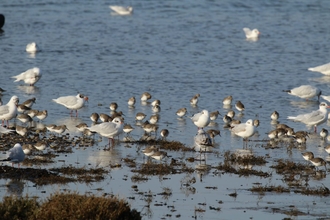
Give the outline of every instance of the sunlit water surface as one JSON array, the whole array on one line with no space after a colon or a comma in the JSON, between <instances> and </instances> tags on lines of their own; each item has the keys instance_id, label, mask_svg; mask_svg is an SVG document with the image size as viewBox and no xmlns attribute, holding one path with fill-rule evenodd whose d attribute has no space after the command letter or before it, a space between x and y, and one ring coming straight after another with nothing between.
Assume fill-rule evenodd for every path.
<instances>
[{"instance_id":1,"label":"sunlit water surface","mask_svg":"<svg viewBox=\"0 0 330 220\"><path fill-rule=\"evenodd\" d=\"M18 95L21 101L33 97L37 99L34 109L48 109L49 115L44 124L69 124L71 136L80 135L74 131L74 126L82 121L91 124L89 117L93 112L109 114L109 104L116 101L125 115L125 122L134 125L136 112L144 112L148 118L153 114L150 104L143 105L138 101L134 109L128 108L127 100L134 95L138 100L143 91L152 93L152 100L161 99L159 130L166 128L171 132L167 140L176 140L193 147L193 138L197 130L189 118L178 120L175 113L179 108L187 107L189 116L204 109L211 111L219 110L221 114L212 128L221 129L221 137L216 137L216 147L213 153L205 154L205 164L215 166L224 160L223 155L225 151L234 151L243 147L242 139L231 135L223 126L222 116L229 110L222 107L222 99L230 94L234 97L233 103L241 99L247 110L237 118L244 122L249 119L259 119L261 123L257 129L259 134L251 140L268 140L266 133L274 128L270 121L270 114L276 109L280 114L280 121L299 130L306 130L305 125L286 120L287 116L313 111L318 108L318 101L306 101L287 94L281 91L305 84L316 85L326 95L330 95L329 86L330 78L318 73L310 72L306 68L329 62L329 39L330 1L263 1L124 1L119 4L134 6L134 14L130 16L119 16L112 13L107 6L118 2L93 1L51 0L36 1L4 0L0 2L0 12L6 16L6 22L0 37L0 87L7 90L1 100L6 103L12 95ZM270 178L242 177L232 174L223 174L215 169L202 172L197 171L189 176L182 174L148 177L148 181L138 183L132 182L131 178L134 174L121 160L125 158L134 159L139 165L145 161L140 147L133 144L119 143L110 151L102 150L109 140L104 139L95 146L86 149L76 148L72 154L60 155L56 163L40 168L48 168L62 166L92 167L102 166L109 170L106 180L101 183L57 185L38 187L27 181L15 183L1 179L0 195L11 195L10 184L18 184L21 188L20 194L44 198L52 193L68 189L82 193L91 192L97 195L111 193L127 199L131 206L142 213L144 219L174 218L189 219L195 217L199 219L277 219L291 217L275 210L298 210L307 214L303 218L329 217L327 197L309 196L293 193L270 194L260 195L248 191L258 183L262 185L286 185L270 166L275 164L277 159L288 159L297 162L305 162L300 153L306 150L324 158L328 156L323 147L327 145L315 133L308 141L305 149L265 149L261 146L265 142L248 142L256 156L267 156L267 165L252 168L273 174ZM51 101L59 96L74 95L78 92L89 95L89 103L79 111L78 119L69 117L69 110ZM9 78L35 66L39 67L44 75L34 88L15 82ZM242 27L258 28L261 34L257 42L246 41ZM172 158L184 161L187 157L198 157L199 153L168 152L169 158L165 163ZM42 49L33 56L25 52L25 45L34 40ZM329 186L329 177L318 180L309 179L310 187ZM190 106L189 99L197 93L201 95L197 107ZM180 184L193 176L198 181L189 188ZM143 130L137 126L132 135L136 140L141 137ZM157 194L170 187L172 195L167 198ZM110 164L122 163L122 168L112 169ZM146 196L149 192L153 195L149 205ZM194 169L202 162L188 163ZM138 190L142 195L133 190L132 185L138 185ZM228 195L237 192L237 198ZM206 212L194 212L197 208ZM220 208L220 212L209 207ZM320 127L328 128L328 123Z\"/></svg>"}]
</instances>

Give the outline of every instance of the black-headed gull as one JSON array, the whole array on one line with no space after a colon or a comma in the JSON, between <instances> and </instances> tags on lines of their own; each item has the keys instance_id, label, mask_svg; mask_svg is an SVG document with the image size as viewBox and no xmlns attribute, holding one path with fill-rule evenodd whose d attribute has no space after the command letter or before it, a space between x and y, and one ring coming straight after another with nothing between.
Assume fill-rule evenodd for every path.
<instances>
[{"instance_id":1,"label":"black-headed gull","mask_svg":"<svg viewBox=\"0 0 330 220\"><path fill-rule=\"evenodd\" d=\"M88 101L88 97L81 94L77 94L76 96L66 96L60 97L56 99L54 99L52 100L58 104L62 105L71 110L70 116L71 115L72 117L72 111L75 110L76 112L76 116L77 118L78 114L77 110L82 108L84 105L85 101Z\"/></svg>"},{"instance_id":2,"label":"black-headed gull","mask_svg":"<svg viewBox=\"0 0 330 220\"><path fill-rule=\"evenodd\" d=\"M129 6L128 7L120 6L110 5L109 8L115 12L120 15L129 15L133 13L133 7Z\"/></svg>"},{"instance_id":3,"label":"black-headed gull","mask_svg":"<svg viewBox=\"0 0 330 220\"><path fill-rule=\"evenodd\" d=\"M112 142L112 146L114 145L114 141L113 138L121 134L123 130L123 122L121 118L120 117L116 117L110 122L104 122L100 124L94 125L90 127L86 128L89 130L97 133L104 137L109 138L109 147L110 145L110 141Z\"/></svg>"},{"instance_id":4,"label":"black-headed gull","mask_svg":"<svg viewBox=\"0 0 330 220\"><path fill-rule=\"evenodd\" d=\"M0 132L1 134L5 134L10 133L15 131L13 130L11 130L4 127L0 126Z\"/></svg>"},{"instance_id":5,"label":"black-headed gull","mask_svg":"<svg viewBox=\"0 0 330 220\"><path fill-rule=\"evenodd\" d=\"M307 125L308 126L313 126L315 127L314 131L316 132L317 130L317 126L327 121L328 117L327 108L329 108L330 106L328 106L325 102L321 102L318 110L310 112L311 113L301 114L297 116L288 116L287 118L291 120L301 122Z\"/></svg>"},{"instance_id":6,"label":"black-headed gull","mask_svg":"<svg viewBox=\"0 0 330 220\"><path fill-rule=\"evenodd\" d=\"M26 71L18 75L11 77L17 79L13 82L17 82L23 80L25 84L29 84L31 86L38 82L42 75L39 68L38 67L34 67L34 68L29 69Z\"/></svg>"},{"instance_id":7,"label":"black-headed gull","mask_svg":"<svg viewBox=\"0 0 330 220\"><path fill-rule=\"evenodd\" d=\"M301 85L301 86L294 88L290 90L284 90L282 91L286 92L291 95L299 97L305 99L309 99L314 97L318 97L318 101L322 92L322 91L316 87L315 86L307 85Z\"/></svg>"},{"instance_id":8,"label":"black-headed gull","mask_svg":"<svg viewBox=\"0 0 330 220\"><path fill-rule=\"evenodd\" d=\"M34 42L30 42L32 43L28 43L26 47L26 52L31 53L36 53L38 51L38 47L36 43Z\"/></svg>"},{"instance_id":9,"label":"black-headed gull","mask_svg":"<svg viewBox=\"0 0 330 220\"><path fill-rule=\"evenodd\" d=\"M18 143L14 145L14 147L9 150L8 151L8 157L0 161L8 161L12 163L12 167L14 163L18 163L18 167L20 167L20 165L19 163L23 161L25 157L25 155L21 145Z\"/></svg>"},{"instance_id":10,"label":"black-headed gull","mask_svg":"<svg viewBox=\"0 0 330 220\"><path fill-rule=\"evenodd\" d=\"M201 112L194 114L191 118L191 119L195 125L199 128L203 128L207 126L210 122L210 119L208 110L202 110Z\"/></svg>"},{"instance_id":11,"label":"black-headed gull","mask_svg":"<svg viewBox=\"0 0 330 220\"><path fill-rule=\"evenodd\" d=\"M330 63L327 63L319 66L308 68L309 71L318 72L319 72L325 75L330 75Z\"/></svg>"},{"instance_id":12,"label":"black-headed gull","mask_svg":"<svg viewBox=\"0 0 330 220\"><path fill-rule=\"evenodd\" d=\"M253 124L253 120L251 119L247 120L246 123L243 123L235 125L231 128L231 130L234 134L243 138L243 140L247 140L250 137L255 133L255 128Z\"/></svg>"},{"instance_id":13,"label":"black-headed gull","mask_svg":"<svg viewBox=\"0 0 330 220\"><path fill-rule=\"evenodd\" d=\"M243 29L243 30L247 39L250 39L257 40L260 34L261 33L257 30L259 29L254 29L252 30L246 27L244 28Z\"/></svg>"},{"instance_id":14,"label":"black-headed gull","mask_svg":"<svg viewBox=\"0 0 330 220\"><path fill-rule=\"evenodd\" d=\"M2 120L2 125L4 125L4 120L7 120L7 126L9 126L8 120L9 120L16 117L17 113L17 107L19 100L17 96L12 96L8 103L5 105L0 106L0 120Z\"/></svg>"}]
</instances>

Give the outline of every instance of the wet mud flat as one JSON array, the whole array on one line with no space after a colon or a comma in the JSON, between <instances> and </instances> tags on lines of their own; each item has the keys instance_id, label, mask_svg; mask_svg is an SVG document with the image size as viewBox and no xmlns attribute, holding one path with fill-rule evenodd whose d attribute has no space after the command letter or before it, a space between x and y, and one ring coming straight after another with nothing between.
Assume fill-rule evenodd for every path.
<instances>
[{"instance_id":1,"label":"wet mud flat","mask_svg":"<svg viewBox=\"0 0 330 220\"><path fill-rule=\"evenodd\" d=\"M27 155L22 165L29 166L33 164L36 168L26 167L17 168L3 164L0 169L0 179L27 180L38 186L57 184L103 182L110 174L111 170L120 167L127 167L131 173L132 188L136 195L143 196L147 202L146 209L153 202L152 198L159 195L166 201L173 195L173 189L169 187L162 188L161 192L146 192L140 190L139 184L147 182L153 177L157 176L163 179L169 179L172 175L183 174L187 176L177 184L193 195L196 191L195 184L197 179L190 174L205 171L222 175L230 174L239 177L258 177L266 180L272 178L276 173L284 184L276 185L271 183L263 184L256 182L254 186L245 190L257 195L268 196L282 194L290 195L294 194L308 196L329 197L330 190L322 184L313 188L309 184L309 180L321 180L326 178L326 172L322 170L316 170L314 166L307 163L298 163L288 160L273 160L267 156L258 156L253 153L252 148L260 147L267 148L268 144L249 142L250 148L224 151L212 147L199 152L195 152L195 149L176 141L152 140L145 140L124 142L131 147L141 151L143 147L154 145L167 152L172 152L174 156L176 152L197 153L200 156L190 157L179 157L171 156L165 161L158 161L147 159L142 162L132 157L121 158L120 163L112 164L108 167L99 167L91 168L84 164L82 167L64 166L46 169L40 167L44 165L54 164L58 162L57 157L62 154L69 155L73 153L73 149L77 150L93 146L94 139L76 136L72 138L68 135L58 136L46 136L42 135L41 139L47 142L49 146L48 152L38 151L33 151L31 155ZM310 216L307 212L301 211L296 207L281 207L280 203L277 207L271 207L258 207L264 211L272 213L281 213L290 216ZM201 204L195 207L195 216L210 210L220 212L224 201L219 200L217 204ZM1 139L3 149L8 149L12 144L17 142L16 135L2 135L8 139ZM219 162L215 165L209 165L202 155L212 155L219 157ZM19 141L32 144L40 140L38 135L31 135ZM179 208L173 206L167 216L180 218L180 214L173 214ZM240 190L228 192L228 196L236 198ZM210 184L206 189L217 191L219 186ZM168 206L166 202L157 202L153 206ZM277 143L279 148L287 147L282 143ZM317 214L312 216L324 217L323 213ZM103 150L112 150L106 146ZM126 199L135 200L134 196ZM68 195L74 197L75 195L69 193ZM195 166L197 161L200 166ZM262 167L267 167L266 171ZM124 144L121 142L116 145Z\"/></svg>"}]
</instances>

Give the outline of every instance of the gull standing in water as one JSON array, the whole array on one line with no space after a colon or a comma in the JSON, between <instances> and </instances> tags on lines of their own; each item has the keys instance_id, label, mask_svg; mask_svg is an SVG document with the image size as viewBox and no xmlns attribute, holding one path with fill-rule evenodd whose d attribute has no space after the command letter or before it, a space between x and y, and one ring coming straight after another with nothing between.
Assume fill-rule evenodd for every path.
<instances>
[{"instance_id":1,"label":"gull standing in water","mask_svg":"<svg viewBox=\"0 0 330 220\"><path fill-rule=\"evenodd\" d=\"M309 85L301 85L301 86L294 88L290 90L283 90L283 92L286 92L291 95L299 97L307 100L314 97L318 97L318 101L322 92L322 91L316 87Z\"/></svg>"},{"instance_id":2,"label":"gull standing in water","mask_svg":"<svg viewBox=\"0 0 330 220\"><path fill-rule=\"evenodd\" d=\"M0 108L0 120L2 120L2 125L4 125L4 121L7 120L7 125L9 128L9 124L8 120L9 120L16 117L17 113L17 107L19 100L17 96L12 96L8 103L5 105L1 105Z\"/></svg>"},{"instance_id":3,"label":"gull standing in water","mask_svg":"<svg viewBox=\"0 0 330 220\"><path fill-rule=\"evenodd\" d=\"M34 84L38 82L42 75L40 72L40 69L38 67L34 67L34 68L28 70L18 75L11 77L17 79L13 82L17 82L23 80L25 84L29 84L30 86L34 86Z\"/></svg>"},{"instance_id":4,"label":"gull standing in water","mask_svg":"<svg viewBox=\"0 0 330 220\"><path fill-rule=\"evenodd\" d=\"M128 7L120 6L110 5L109 8L115 12L120 15L129 15L133 13L133 7L129 6Z\"/></svg>"},{"instance_id":5,"label":"gull standing in water","mask_svg":"<svg viewBox=\"0 0 330 220\"><path fill-rule=\"evenodd\" d=\"M123 122L121 118L120 117L116 117L110 122L104 122L100 124L97 124L87 128L89 130L93 132L97 132L99 134L104 137L109 138L109 147L110 145L110 140L112 144L113 147L114 143L114 137L119 135L122 133L123 129Z\"/></svg>"},{"instance_id":6,"label":"gull standing in water","mask_svg":"<svg viewBox=\"0 0 330 220\"><path fill-rule=\"evenodd\" d=\"M210 119L208 110L203 110L199 113L194 114L191 118L193 122L198 128L198 129L201 128L203 129L205 127L210 123Z\"/></svg>"},{"instance_id":7,"label":"gull standing in water","mask_svg":"<svg viewBox=\"0 0 330 220\"><path fill-rule=\"evenodd\" d=\"M255 133L255 128L253 124L253 120L251 119L250 119L245 122L247 123L243 123L235 125L231 128L231 130L234 134L243 138L243 140L247 140L250 137Z\"/></svg>"},{"instance_id":8,"label":"gull standing in water","mask_svg":"<svg viewBox=\"0 0 330 220\"><path fill-rule=\"evenodd\" d=\"M14 145L14 147L9 150L8 149L8 154L9 153L7 158L0 161L8 161L12 163L12 167L14 163L18 163L18 167L20 167L20 165L19 163L23 161L25 157L25 155L21 145L18 143Z\"/></svg>"},{"instance_id":9,"label":"gull standing in water","mask_svg":"<svg viewBox=\"0 0 330 220\"><path fill-rule=\"evenodd\" d=\"M243 27L244 34L245 32L246 39L251 40L258 40L260 33L258 30L259 29L254 29L252 30L246 27L244 29Z\"/></svg>"},{"instance_id":10,"label":"gull standing in water","mask_svg":"<svg viewBox=\"0 0 330 220\"><path fill-rule=\"evenodd\" d=\"M301 114L297 116L288 116L288 119L295 121L301 122L307 125L308 126L314 126L314 130L316 133L317 129L317 126L327 121L328 117L327 108L329 108L330 106L328 106L325 102L321 102L319 106L319 110L314 111L309 113L303 114Z\"/></svg>"},{"instance_id":11,"label":"gull standing in water","mask_svg":"<svg viewBox=\"0 0 330 220\"><path fill-rule=\"evenodd\" d=\"M328 63L318 66L310 68L308 68L309 71L318 72L319 72L325 75L330 75L330 63Z\"/></svg>"},{"instance_id":12,"label":"gull standing in water","mask_svg":"<svg viewBox=\"0 0 330 220\"><path fill-rule=\"evenodd\" d=\"M72 111L75 110L76 112L76 117L78 117L78 113L77 110L82 108L84 105L85 101L88 101L88 97L86 96L81 95L83 94L79 94L75 96L66 96L60 97L56 99L54 99L52 100L58 104L62 105L71 110L70 116L71 115L72 117Z\"/></svg>"}]
</instances>

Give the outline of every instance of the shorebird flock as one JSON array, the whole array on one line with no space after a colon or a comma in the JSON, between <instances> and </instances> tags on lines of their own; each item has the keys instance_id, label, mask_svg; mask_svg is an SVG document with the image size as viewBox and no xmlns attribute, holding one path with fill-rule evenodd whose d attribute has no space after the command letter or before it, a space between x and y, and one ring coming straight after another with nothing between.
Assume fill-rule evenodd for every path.
<instances>
[{"instance_id":1,"label":"shorebird flock","mask_svg":"<svg viewBox=\"0 0 330 220\"><path fill-rule=\"evenodd\" d=\"M260 122L256 119L249 119L243 122L235 118L235 111L231 109L233 98L231 95L224 98L222 102L225 109L229 109L227 113L222 116L218 110L211 112L205 109L189 117L192 123L197 129L197 133L194 139L196 149L201 151L214 146L216 136L221 136L220 130L212 129L205 130L210 124L218 119L219 115L222 117L224 129L229 129L233 135L241 137L245 144L256 132ZM0 118L2 121L2 126L0 132L4 135L15 132L19 135L23 136L28 135L30 129L34 127L34 121L42 122L48 116L48 111L44 109L40 110L32 109L33 105L36 101L36 98L32 98L19 104L19 98L14 94L6 105L0 105ZM124 115L121 111L117 111L119 105L115 102L109 104L110 114L100 113L95 112L90 115L90 119L93 124L89 127L87 122L80 123L76 127L78 131L87 136L95 135L95 133L101 136L109 139L109 147L113 147L115 144L114 138L120 135L124 132L126 136L123 141L135 141L130 134L136 128L125 121ZM161 108L161 101L157 99L151 102L152 95L148 92L144 92L140 98L140 102L148 102L152 109L153 114L146 120L147 115L143 112L138 112L135 117L135 126L139 126L144 130L144 134L139 140L146 141L156 139L158 134ZM309 137L309 132L305 131L297 131L285 124L278 124L279 113L275 111L269 115L272 124L276 124L276 129L272 130L267 133L269 140L276 141L288 141L303 145ZM327 103L322 101L315 111L295 116L290 116L286 119L303 123L310 127L314 127L314 132L317 133L317 127L328 120ZM83 108L89 97L82 94L64 96L52 99L52 101L70 110L70 117L78 117L78 110ZM294 96L308 100L316 97L318 101L322 98L326 101L330 102L330 96L322 95L322 91L318 88L310 85L302 85L298 87L282 91ZM22 81L26 84L32 87L41 79L42 75L39 67L34 67L12 77L17 82ZM19 163L23 161L24 157L21 152L28 152L20 144L16 144L9 152L8 158L2 161L10 161L13 163ZM160 150L156 145L143 151L146 156L161 160L167 156L166 152ZM47 131L53 133L60 135L69 130L65 124L61 125L49 124L44 126ZM257 29L242 28L247 40L258 40L260 33ZM130 15L133 11L133 7L109 6L111 10L115 12L119 15ZM319 66L310 68L307 70L319 72L326 75L330 75L330 63ZM322 158L314 158L314 156L307 156L303 155L305 159L311 162L317 167L322 165L326 165ZM36 53L41 50L35 42L31 42L26 47L26 52L32 54ZM188 112L185 106L172 113L179 118L187 117ZM245 112L245 107L241 100L237 100L234 105L236 110L240 113ZM197 93L189 100L190 106L197 106L201 94ZM166 140L171 132L169 129L162 129L159 133L162 140ZM18 119L23 125L15 125L14 128L10 128L8 120ZM128 98L127 104L130 109L136 104L135 96ZM328 132L324 127L320 132L320 136L323 140L327 140L328 136ZM39 143L34 146L38 149L46 149L45 143ZM5 91L0 88L1 93ZM5 128L5 121L7 121L7 125Z\"/></svg>"}]
</instances>

